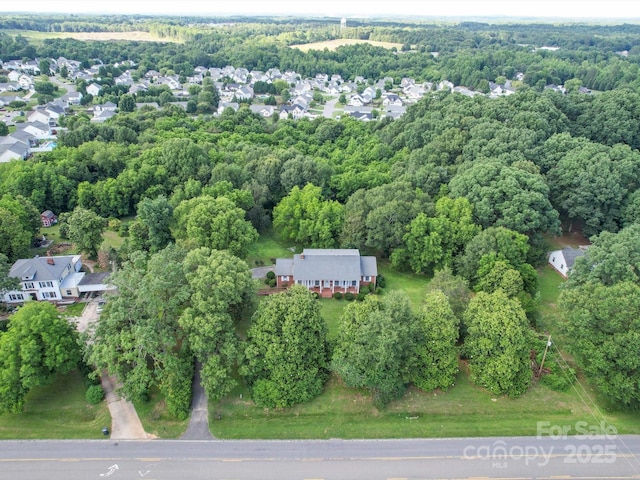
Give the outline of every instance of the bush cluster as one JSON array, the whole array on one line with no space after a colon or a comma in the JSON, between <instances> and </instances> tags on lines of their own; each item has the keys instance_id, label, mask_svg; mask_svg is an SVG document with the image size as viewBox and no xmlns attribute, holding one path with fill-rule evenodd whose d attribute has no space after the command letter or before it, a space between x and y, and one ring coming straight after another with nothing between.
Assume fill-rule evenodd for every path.
<instances>
[{"instance_id":1,"label":"bush cluster","mask_svg":"<svg viewBox=\"0 0 640 480\"><path fill-rule=\"evenodd\" d=\"M105 393L101 385L90 385L87 390L85 397L88 403L95 405L100 403L105 397Z\"/></svg>"}]
</instances>

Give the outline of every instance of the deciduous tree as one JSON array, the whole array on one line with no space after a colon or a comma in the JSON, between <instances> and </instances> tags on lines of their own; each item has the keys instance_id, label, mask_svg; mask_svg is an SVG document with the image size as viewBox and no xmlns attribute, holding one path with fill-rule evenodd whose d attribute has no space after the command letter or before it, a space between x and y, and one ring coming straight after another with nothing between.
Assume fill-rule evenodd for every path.
<instances>
[{"instance_id":1,"label":"deciduous tree","mask_svg":"<svg viewBox=\"0 0 640 480\"><path fill-rule=\"evenodd\" d=\"M444 293L438 290L434 290L427 294L421 311L418 316L419 334L415 350L415 363L412 367L412 381L419 388L425 391L430 391L438 388L447 389L454 385L458 370L458 352L456 344L459 332L459 321L454 314Z\"/></svg>"},{"instance_id":2,"label":"deciduous tree","mask_svg":"<svg viewBox=\"0 0 640 480\"><path fill-rule=\"evenodd\" d=\"M401 396L411 377L410 365L415 345L415 318L406 295L394 293L381 300L377 297L368 296L364 302L351 304L345 309L340 322L338 338L332 361L332 368L349 387L363 387L370 390L376 405L383 406L392 400Z\"/></svg>"},{"instance_id":3,"label":"deciduous tree","mask_svg":"<svg viewBox=\"0 0 640 480\"><path fill-rule=\"evenodd\" d=\"M299 286L294 286L286 292L270 296L260 304L253 317L245 353L246 362L242 369L243 374L252 392L252 398L259 406L274 407L286 407L310 400L321 393L328 374L328 361L327 326L320 313L320 304L306 288Z\"/></svg>"},{"instance_id":4,"label":"deciduous tree","mask_svg":"<svg viewBox=\"0 0 640 480\"><path fill-rule=\"evenodd\" d=\"M640 344L640 286L636 283L624 281L615 285L607 286L593 282L574 288L566 289L562 292L559 301L563 315L568 340L579 363L609 402L617 407L637 407L640 403L640 356L637 349Z\"/></svg>"},{"instance_id":5,"label":"deciduous tree","mask_svg":"<svg viewBox=\"0 0 640 480\"><path fill-rule=\"evenodd\" d=\"M244 219L246 213L232 201L224 196L216 198L206 195L198 197L181 202L174 211L175 226L173 234L177 238L197 247L206 247L212 249L227 249L234 255L244 257L247 247L257 240L258 234L252 224Z\"/></svg>"},{"instance_id":6,"label":"deciduous tree","mask_svg":"<svg viewBox=\"0 0 640 480\"><path fill-rule=\"evenodd\" d=\"M184 331L189 345L195 356L203 365L201 372L202 384L209 399L219 399L229 392L235 385L233 373L240 351L239 339L236 333L236 324L248 314L252 307L256 286L246 263L225 250L209 250L206 246L190 251L184 262L185 276L192 291L191 306L184 311L179 320L180 326Z\"/></svg>"},{"instance_id":7,"label":"deciduous tree","mask_svg":"<svg viewBox=\"0 0 640 480\"><path fill-rule=\"evenodd\" d=\"M463 319L468 326L468 334L465 340L464 349L465 355L469 362L470 377L473 382L497 395L519 396L526 391L531 381L532 373L529 358L529 330L527 318L518 300L510 298L500 289L490 294L481 291L470 302Z\"/></svg>"},{"instance_id":8,"label":"deciduous tree","mask_svg":"<svg viewBox=\"0 0 640 480\"><path fill-rule=\"evenodd\" d=\"M28 302L10 317L8 330L0 336L0 411L19 413L23 409L26 395L32 388L52 383L58 374L65 374L77 367L81 357L77 332L74 326L61 316L53 305L47 302Z\"/></svg>"},{"instance_id":9,"label":"deciduous tree","mask_svg":"<svg viewBox=\"0 0 640 480\"><path fill-rule=\"evenodd\" d=\"M106 219L96 214L92 211L81 207L76 207L71 213L67 219L69 239L77 246L79 250L87 252L92 257L96 257L99 248L103 240L102 235L107 225Z\"/></svg>"}]
</instances>

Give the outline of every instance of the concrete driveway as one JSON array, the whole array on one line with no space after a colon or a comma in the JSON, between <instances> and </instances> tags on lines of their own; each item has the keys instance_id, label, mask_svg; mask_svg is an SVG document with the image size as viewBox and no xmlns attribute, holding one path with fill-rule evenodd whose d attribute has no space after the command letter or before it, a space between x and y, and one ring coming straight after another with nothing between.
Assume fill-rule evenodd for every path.
<instances>
[{"instance_id":1,"label":"concrete driveway","mask_svg":"<svg viewBox=\"0 0 640 480\"><path fill-rule=\"evenodd\" d=\"M105 396L112 420L111 429L111 439L118 439L135 440L156 438L156 436L151 434L146 433L132 403L124 399L120 398L116 392L118 384L116 379L103 372L101 379L101 383L105 392ZM80 317L74 317L72 320L77 326L79 332L89 331L91 333L99 319L100 315L97 311L97 305L103 298L99 296L90 300L86 305Z\"/></svg>"},{"instance_id":2,"label":"concrete driveway","mask_svg":"<svg viewBox=\"0 0 640 480\"><path fill-rule=\"evenodd\" d=\"M73 317L72 321L76 323L78 331L81 333L94 328L96 323L99 319L99 315L96 310L98 304L99 298L95 298L87 302L81 316L79 317Z\"/></svg>"}]
</instances>

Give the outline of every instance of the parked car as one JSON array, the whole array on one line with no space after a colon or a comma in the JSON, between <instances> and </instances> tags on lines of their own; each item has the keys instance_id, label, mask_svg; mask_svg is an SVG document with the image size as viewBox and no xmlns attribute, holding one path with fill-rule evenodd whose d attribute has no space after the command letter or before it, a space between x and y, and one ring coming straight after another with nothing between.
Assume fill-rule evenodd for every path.
<instances>
[{"instance_id":1,"label":"parked car","mask_svg":"<svg viewBox=\"0 0 640 480\"><path fill-rule=\"evenodd\" d=\"M104 305L107 303L103 300L100 300L98 303L96 310L97 313L101 313L103 311Z\"/></svg>"}]
</instances>

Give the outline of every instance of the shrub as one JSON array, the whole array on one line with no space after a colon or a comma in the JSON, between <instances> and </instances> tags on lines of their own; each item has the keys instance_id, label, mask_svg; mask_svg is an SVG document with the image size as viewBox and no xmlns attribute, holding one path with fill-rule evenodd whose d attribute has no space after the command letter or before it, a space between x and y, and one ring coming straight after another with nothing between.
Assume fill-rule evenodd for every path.
<instances>
[{"instance_id":1,"label":"shrub","mask_svg":"<svg viewBox=\"0 0 640 480\"><path fill-rule=\"evenodd\" d=\"M276 263L276 258L272 258L270 259L272 264L275 265Z\"/></svg>"},{"instance_id":2,"label":"shrub","mask_svg":"<svg viewBox=\"0 0 640 480\"><path fill-rule=\"evenodd\" d=\"M334 291L333 298L337 300L342 300L343 296L342 292L335 292Z\"/></svg>"},{"instance_id":3,"label":"shrub","mask_svg":"<svg viewBox=\"0 0 640 480\"><path fill-rule=\"evenodd\" d=\"M344 294L344 298L348 301L353 301L355 299L355 295L353 293L349 292L348 292Z\"/></svg>"},{"instance_id":4,"label":"shrub","mask_svg":"<svg viewBox=\"0 0 640 480\"><path fill-rule=\"evenodd\" d=\"M374 293L376 290L376 286L373 282L368 285L368 289L370 293Z\"/></svg>"},{"instance_id":5,"label":"shrub","mask_svg":"<svg viewBox=\"0 0 640 480\"><path fill-rule=\"evenodd\" d=\"M575 370L569 367L562 367L552 361L545 363L545 367L550 369L552 373L548 374L543 374L540 378L540 382L552 390L557 391L566 391L574 382L576 377Z\"/></svg>"},{"instance_id":6,"label":"shrub","mask_svg":"<svg viewBox=\"0 0 640 480\"><path fill-rule=\"evenodd\" d=\"M270 280L273 279L275 279L276 276L274 272L272 271L268 271L266 275L266 278Z\"/></svg>"},{"instance_id":7,"label":"shrub","mask_svg":"<svg viewBox=\"0 0 640 480\"><path fill-rule=\"evenodd\" d=\"M361 292L357 294L356 299L356 300L361 302L365 300L366 294L362 292Z\"/></svg>"},{"instance_id":8,"label":"shrub","mask_svg":"<svg viewBox=\"0 0 640 480\"><path fill-rule=\"evenodd\" d=\"M112 231L117 232L119 231L122 225L122 223L120 219L114 218L110 218L108 221L108 229Z\"/></svg>"},{"instance_id":9,"label":"shrub","mask_svg":"<svg viewBox=\"0 0 640 480\"><path fill-rule=\"evenodd\" d=\"M376 280L376 286L381 288L385 288L386 284L386 280L385 279L382 275L378 275L377 279Z\"/></svg>"},{"instance_id":10,"label":"shrub","mask_svg":"<svg viewBox=\"0 0 640 480\"><path fill-rule=\"evenodd\" d=\"M105 394L103 388L99 385L92 385L87 389L85 396L88 403L95 405L101 402L104 398Z\"/></svg>"},{"instance_id":11,"label":"shrub","mask_svg":"<svg viewBox=\"0 0 640 480\"><path fill-rule=\"evenodd\" d=\"M274 278L270 279L268 279L268 285L271 287L275 287L277 284L277 280Z\"/></svg>"}]
</instances>

